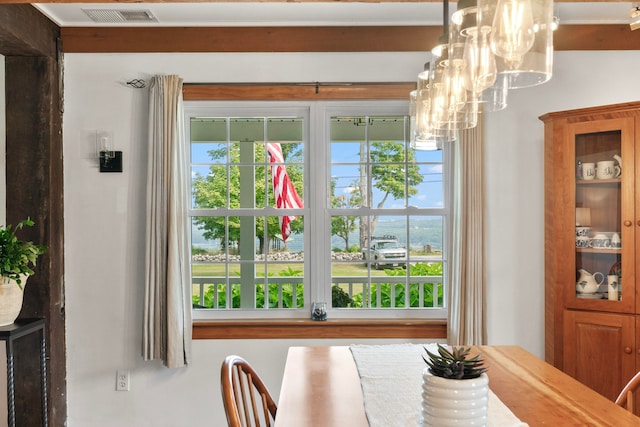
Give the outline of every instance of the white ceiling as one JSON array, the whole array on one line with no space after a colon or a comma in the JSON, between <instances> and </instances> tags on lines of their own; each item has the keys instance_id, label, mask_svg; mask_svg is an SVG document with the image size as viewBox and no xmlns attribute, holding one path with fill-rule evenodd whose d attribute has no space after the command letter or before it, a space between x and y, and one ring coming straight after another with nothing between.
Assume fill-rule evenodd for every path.
<instances>
[{"instance_id":1,"label":"white ceiling","mask_svg":"<svg viewBox=\"0 0 640 427\"><path fill-rule=\"evenodd\" d=\"M410 25L441 25L443 8L441 3L410 2L406 3L314 2L295 3L291 2L221 3L200 3L57 3L35 4L44 14L61 27L83 26L234 26L299 26ZM560 24L586 24L590 23L613 24L629 23L629 14L632 2L606 2L555 3L555 14L560 18ZM92 21L83 9L140 11L147 10L156 18L157 22L135 23L137 22L97 23ZM455 4L451 3L450 14L455 10Z\"/></svg>"}]
</instances>

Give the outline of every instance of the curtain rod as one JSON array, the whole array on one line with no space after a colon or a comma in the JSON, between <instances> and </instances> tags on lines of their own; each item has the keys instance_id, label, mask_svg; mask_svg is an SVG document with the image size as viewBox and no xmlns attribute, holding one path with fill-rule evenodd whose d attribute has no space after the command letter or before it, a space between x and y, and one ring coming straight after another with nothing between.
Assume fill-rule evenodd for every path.
<instances>
[{"instance_id":1,"label":"curtain rod","mask_svg":"<svg viewBox=\"0 0 640 427\"><path fill-rule=\"evenodd\" d=\"M200 83L184 83L184 86L388 86L405 85L412 82L236 82L214 83L198 82Z\"/></svg>"},{"instance_id":2,"label":"curtain rod","mask_svg":"<svg viewBox=\"0 0 640 427\"><path fill-rule=\"evenodd\" d=\"M310 86L318 88L324 86L324 87L337 86L353 87L362 86L401 86L416 83L414 82L223 82L194 82L192 83L184 83L183 86L208 86L233 87L242 86L246 87L273 86ZM133 79L125 83L128 85L137 89L141 89L146 87L146 82L142 79Z\"/></svg>"}]
</instances>

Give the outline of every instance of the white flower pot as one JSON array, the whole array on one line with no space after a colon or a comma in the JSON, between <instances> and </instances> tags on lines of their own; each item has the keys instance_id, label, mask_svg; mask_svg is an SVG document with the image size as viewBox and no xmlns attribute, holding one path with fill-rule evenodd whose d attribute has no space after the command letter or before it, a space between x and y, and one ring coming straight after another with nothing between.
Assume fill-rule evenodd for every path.
<instances>
[{"instance_id":1,"label":"white flower pot","mask_svg":"<svg viewBox=\"0 0 640 427\"><path fill-rule=\"evenodd\" d=\"M5 277L0 277L0 326L12 324L18 316L21 310L23 301L23 292L28 276L26 275L22 277L21 282L22 290L20 287L15 281Z\"/></svg>"},{"instance_id":2,"label":"white flower pot","mask_svg":"<svg viewBox=\"0 0 640 427\"><path fill-rule=\"evenodd\" d=\"M479 426L487 426L488 397L488 377L485 372L479 378L459 380L433 376L426 367L423 372L422 393L422 417L421 426L426 427L436 426L440 427Z\"/></svg>"}]
</instances>

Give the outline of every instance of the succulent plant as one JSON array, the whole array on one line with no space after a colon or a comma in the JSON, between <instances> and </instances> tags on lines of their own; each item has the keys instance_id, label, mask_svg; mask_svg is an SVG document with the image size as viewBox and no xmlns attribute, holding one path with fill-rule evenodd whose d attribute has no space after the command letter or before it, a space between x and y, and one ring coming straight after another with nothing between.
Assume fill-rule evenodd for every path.
<instances>
[{"instance_id":1,"label":"succulent plant","mask_svg":"<svg viewBox=\"0 0 640 427\"><path fill-rule=\"evenodd\" d=\"M460 347L453 347L451 351L444 346L437 344L438 354L432 353L425 347L428 358L423 355L423 359L427 364L431 373L435 376L451 379L466 379L477 378L487 370L483 365L484 361L479 354L469 359L470 348Z\"/></svg>"}]
</instances>

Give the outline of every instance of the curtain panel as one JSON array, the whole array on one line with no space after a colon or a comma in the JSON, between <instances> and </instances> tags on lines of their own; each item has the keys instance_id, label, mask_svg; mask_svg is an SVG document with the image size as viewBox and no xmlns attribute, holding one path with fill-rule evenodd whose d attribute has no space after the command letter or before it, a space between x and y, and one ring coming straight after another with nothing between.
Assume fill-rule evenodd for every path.
<instances>
[{"instance_id":1,"label":"curtain panel","mask_svg":"<svg viewBox=\"0 0 640 427\"><path fill-rule=\"evenodd\" d=\"M162 360L166 367L173 368L188 366L191 358L191 334L192 328L188 260L188 225L187 217L189 180L186 165L186 153L182 90L183 81L178 75L156 76L150 82L149 115L148 162L145 272L145 297L143 335L143 359L148 360Z\"/></svg>"},{"instance_id":2,"label":"curtain panel","mask_svg":"<svg viewBox=\"0 0 640 427\"><path fill-rule=\"evenodd\" d=\"M478 117L478 124L475 128L459 131L458 140L453 144L453 169L454 173L453 184L452 217L448 270L451 288L449 294L448 343L452 345L483 345L487 342L486 321L486 285L484 222L485 214L484 141L484 114Z\"/></svg>"}]
</instances>

